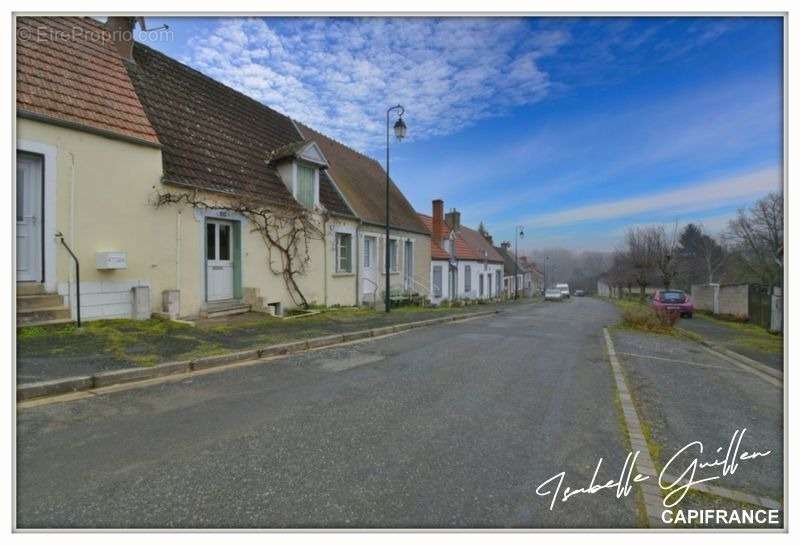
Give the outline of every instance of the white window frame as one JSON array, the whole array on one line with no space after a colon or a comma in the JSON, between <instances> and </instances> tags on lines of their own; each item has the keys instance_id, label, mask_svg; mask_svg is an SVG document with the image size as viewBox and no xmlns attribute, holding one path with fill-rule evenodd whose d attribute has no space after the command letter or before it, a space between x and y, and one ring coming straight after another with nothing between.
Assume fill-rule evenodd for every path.
<instances>
[{"instance_id":1,"label":"white window frame","mask_svg":"<svg viewBox=\"0 0 800 545\"><path fill-rule=\"evenodd\" d=\"M443 265L433 265L432 270L432 288L433 296L437 298L441 298L443 293L444 276ZM437 287L436 278L437 270L439 275L439 282Z\"/></svg>"},{"instance_id":2,"label":"white window frame","mask_svg":"<svg viewBox=\"0 0 800 545\"><path fill-rule=\"evenodd\" d=\"M353 242L355 238L354 234L348 231L336 231L334 235L335 238L334 243L334 248L335 270L337 274L352 274L354 269L353 250ZM344 270L341 266L341 240L343 236L348 236L350 241L349 246L349 268Z\"/></svg>"},{"instance_id":3,"label":"white window frame","mask_svg":"<svg viewBox=\"0 0 800 545\"><path fill-rule=\"evenodd\" d=\"M389 255L390 273L394 274L399 272L400 268L399 259L399 252L400 242L398 238L394 237L390 237L390 242L388 242L390 250ZM392 246L391 242L395 243L394 244L394 251L390 251ZM394 257L394 266L392 266L392 257Z\"/></svg>"}]
</instances>

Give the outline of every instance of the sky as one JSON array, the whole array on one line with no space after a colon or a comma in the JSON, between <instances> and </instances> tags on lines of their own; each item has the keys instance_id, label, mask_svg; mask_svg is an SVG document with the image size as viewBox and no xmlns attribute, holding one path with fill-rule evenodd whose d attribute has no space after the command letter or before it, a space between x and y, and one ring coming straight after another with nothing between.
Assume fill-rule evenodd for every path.
<instances>
[{"instance_id":1,"label":"sky","mask_svg":"<svg viewBox=\"0 0 800 545\"><path fill-rule=\"evenodd\" d=\"M628 225L701 223L714 234L723 231L736 210L781 187L783 155L783 32L780 18L737 17L733 18L370 18L147 18L149 29L168 23L171 33L140 33L138 39L212 77L385 163L386 108L402 103L409 136L400 143L391 138L391 176L419 212L430 213L433 198L462 212L462 223L476 228L482 220L497 241L513 239L516 225L523 226L522 249L558 246L579 250L610 250L618 246Z\"/></svg>"}]
</instances>

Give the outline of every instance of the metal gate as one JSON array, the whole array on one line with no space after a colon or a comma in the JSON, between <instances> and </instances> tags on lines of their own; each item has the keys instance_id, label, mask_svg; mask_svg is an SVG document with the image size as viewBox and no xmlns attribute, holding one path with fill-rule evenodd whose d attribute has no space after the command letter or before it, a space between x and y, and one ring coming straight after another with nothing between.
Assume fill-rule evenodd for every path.
<instances>
[{"instance_id":1,"label":"metal gate","mask_svg":"<svg viewBox=\"0 0 800 545\"><path fill-rule=\"evenodd\" d=\"M750 284L748 290L748 306L749 322L757 324L767 329L770 327L771 309L771 291L770 287L757 284Z\"/></svg>"}]
</instances>

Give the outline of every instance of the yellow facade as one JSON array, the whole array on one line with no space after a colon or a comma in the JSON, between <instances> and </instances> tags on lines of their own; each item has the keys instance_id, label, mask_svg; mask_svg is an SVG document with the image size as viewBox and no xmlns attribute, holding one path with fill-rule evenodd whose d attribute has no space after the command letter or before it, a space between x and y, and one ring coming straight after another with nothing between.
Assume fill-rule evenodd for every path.
<instances>
[{"instance_id":1,"label":"yellow facade","mask_svg":"<svg viewBox=\"0 0 800 545\"><path fill-rule=\"evenodd\" d=\"M66 250L59 244L47 243L59 230L80 260L82 303L86 318L119 317L124 311L124 295L133 284L150 287L150 306L153 312L162 310L162 291L180 290L181 316L197 316L205 304L205 277L204 230L206 213L186 205L154 208L153 199L156 189L180 191L161 184L162 158L158 148L19 117L17 131L18 149L33 151L46 150L45 170L54 180L54 198L45 191L45 265L53 273L45 273L45 283L49 289L70 295L74 289L72 266ZM311 259L299 284L309 302L324 305L356 305L357 274L335 274L333 265L335 249L332 236L337 228L356 230L359 223L348 219L330 218L324 226L324 238L309 241ZM265 242L244 222L241 229L242 288L256 288L265 303L279 302L285 309L295 306L282 278L269 270ZM96 252L126 252L127 269L99 270L95 265Z\"/></svg>"}]
</instances>

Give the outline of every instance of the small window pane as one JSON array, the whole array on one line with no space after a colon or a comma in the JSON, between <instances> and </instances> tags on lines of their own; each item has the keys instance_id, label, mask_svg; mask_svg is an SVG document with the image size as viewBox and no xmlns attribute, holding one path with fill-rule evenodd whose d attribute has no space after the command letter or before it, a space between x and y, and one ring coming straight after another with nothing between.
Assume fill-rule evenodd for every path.
<instances>
[{"instance_id":1,"label":"small window pane","mask_svg":"<svg viewBox=\"0 0 800 545\"><path fill-rule=\"evenodd\" d=\"M18 162L17 175L17 184L16 207L16 213L17 221L24 221L24 196L25 192L24 190L25 186L24 175L25 171L21 164Z\"/></svg>"},{"instance_id":2,"label":"small window pane","mask_svg":"<svg viewBox=\"0 0 800 545\"><path fill-rule=\"evenodd\" d=\"M230 225L226 224L219 224L219 259L225 261L230 260L230 244L231 232Z\"/></svg>"},{"instance_id":3,"label":"small window pane","mask_svg":"<svg viewBox=\"0 0 800 545\"><path fill-rule=\"evenodd\" d=\"M207 223L206 228L206 254L208 260L216 260L215 234L215 223Z\"/></svg>"}]
</instances>

